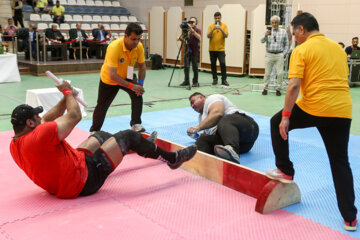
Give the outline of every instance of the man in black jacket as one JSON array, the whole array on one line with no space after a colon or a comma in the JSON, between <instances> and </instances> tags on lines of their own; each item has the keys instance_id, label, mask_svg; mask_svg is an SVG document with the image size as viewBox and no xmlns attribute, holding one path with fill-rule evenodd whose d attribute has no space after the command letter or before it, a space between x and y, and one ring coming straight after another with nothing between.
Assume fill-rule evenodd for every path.
<instances>
[{"instance_id":1,"label":"man in black jacket","mask_svg":"<svg viewBox=\"0 0 360 240\"><path fill-rule=\"evenodd\" d=\"M76 48L80 47L80 36L81 38L81 46L85 48L83 51L83 57L85 52L86 54L87 47L90 47L89 42L86 41L87 38L88 40L88 36L86 33L81 27L82 27L81 23L77 23L76 25L76 29L71 29L69 30L69 34L70 40L76 39L76 41L72 43L72 48L69 49L70 58L74 58L73 53L74 55L74 47Z\"/></svg>"},{"instance_id":2,"label":"man in black jacket","mask_svg":"<svg viewBox=\"0 0 360 240\"><path fill-rule=\"evenodd\" d=\"M20 50L23 45L23 48L25 52L25 58L28 59L30 58L30 42L31 44L31 48L32 58L36 58L37 45L36 42L36 37L38 37L39 45L40 46L41 45L40 36L41 35L36 36L36 34L38 31L35 24L33 23L32 22L29 26L29 28L20 28L18 31L18 43Z\"/></svg>"},{"instance_id":3,"label":"man in black jacket","mask_svg":"<svg viewBox=\"0 0 360 240\"><path fill-rule=\"evenodd\" d=\"M59 43L65 42L65 39L61 32L57 29L57 25L55 24L54 23L51 27L51 29L49 28L48 27L45 31L45 35L46 37L49 41L49 45L51 45L51 52L52 60L58 59L59 60L66 60L67 53L67 45L62 45Z\"/></svg>"},{"instance_id":4,"label":"man in black jacket","mask_svg":"<svg viewBox=\"0 0 360 240\"><path fill-rule=\"evenodd\" d=\"M99 22L97 30L96 28L92 30L93 38L94 36L94 41L103 41L111 37L111 32L106 31L103 25L103 24L100 23ZM106 50L108 45L107 42L102 42L104 43L96 43L94 46L95 50L96 58L101 59L99 58L104 59L105 57Z\"/></svg>"}]
</instances>

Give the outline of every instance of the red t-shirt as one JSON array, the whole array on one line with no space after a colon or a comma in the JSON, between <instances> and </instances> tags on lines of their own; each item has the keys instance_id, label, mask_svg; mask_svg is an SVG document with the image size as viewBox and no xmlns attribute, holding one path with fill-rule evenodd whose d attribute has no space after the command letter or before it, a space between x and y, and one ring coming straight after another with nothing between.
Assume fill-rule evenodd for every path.
<instances>
[{"instance_id":1,"label":"red t-shirt","mask_svg":"<svg viewBox=\"0 0 360 240\"><path fill-rule=\"evenodd\" d=\"M51 194L53 194L60 198L73 198L77 197L84 187L88 175L88 171L84 153L73 148L64 140L60 142L58 135L58 127L56 121L41 124L32 131L24 135L19 137L16 141L12 140L10 146L10 151L13 158L17 164L27 175L33 182Z\"/></svg>"}]
</instances>

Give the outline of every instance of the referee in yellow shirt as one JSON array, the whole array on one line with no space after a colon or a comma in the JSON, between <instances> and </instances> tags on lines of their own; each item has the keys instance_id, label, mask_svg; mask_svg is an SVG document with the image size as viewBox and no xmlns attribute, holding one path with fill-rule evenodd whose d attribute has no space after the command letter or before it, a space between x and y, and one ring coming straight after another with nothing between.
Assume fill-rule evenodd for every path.
<instances>
[{"instance_id":1,"label":"referee in yellow shirt","mask_svg":"<svg viewBox=\"0 0 360 240\"><path fill-rule=\"evenodd\" d=\"M225 52L225 40L228 36L228 28L226 24L221 21L221 13L217 11L214 15L215 22L209 25L207 37L209 38L209 52L210 56L211 68L213 79L212 85L216 85L218 82L216 63L218 58L220 64L222 81L222 85L229 86L229 85L226 79L227 77L226 73Z\"/></svg>"},{"instance_id":2,"label":"referee in yellow shirt","mask_svg":"<svg viewBox=\"0 0 360 240\"><path fill-rule=\"evenodd\" d=\"M349 231L356 231L357 220L356 216L357 210L354 204L355 199L353 177L348 158L348 145L352 115L352 102L349 89L347 75L348 77L347 55L339 44L325 37L319 30L318 22L313 15L305 12L298 15L291 22L293 34L299 46L294 49L291 55L289 71L289 83L286 94L284 108L271 118L271 138L276 160L277 169L265 171L269 177L286 183L292 182L295 171L289 157L288 132L294 129L312 127L316 127L322 137L330 163L339 209L345 223L344 228ZM300 90L301 97L297 98Z\"/></svg>"},{"instance_id":3,"label":"referee in yellow shirt","mask_svg":"<svg viewBox=\"0 0 360 240\"><path fill-rule=\"evenodd\" d=\"M143 33L141 26L135 23L129 23L126 29L124 37L121 38L114 41L108 46L105 58L104 63L101 69L97 103L93 115L93 122L89 132L99 131L102 126L108 109L119 90L120 89L128 93L131 99L131 127L134 131L141 132L145 131L144 127L141 124L141 118L143 103L142 95L145 91L143 87L146 70L144 51L143 45L140 41ZM138 82L134 73L134 67L135 63L138 63L138 77Z\"/></svg>"}]
</instances>

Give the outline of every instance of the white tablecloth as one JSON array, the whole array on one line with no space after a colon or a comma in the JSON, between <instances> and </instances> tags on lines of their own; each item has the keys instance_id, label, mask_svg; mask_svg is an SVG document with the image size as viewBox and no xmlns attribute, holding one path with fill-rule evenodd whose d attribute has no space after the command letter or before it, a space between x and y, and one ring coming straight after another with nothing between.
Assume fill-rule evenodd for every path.
<instances>
[{"instance_id":1,"label":"white tablecloth","mask_svg":"<svg viewBox=\"0 0 360 240\"><path fill-rule=\"evenodd\" d=\"M42 106L44 109L43 113L39 115L42 116L49 110L54 106L63 98L63 94L56 88L45 88L43 89L31 89L27 90L26 97L26 104L28 104L33 107ZM83 96L83 92L82 89L74 88L79 91L78 97L83 100L84 100ZM79 104L82 114L83 117L87 116L85 110L83 106Z\"/></svg>"},{"instance_id":2,"label":"white tablecloth","mask_svg":"<svg viewBox=\"0 0 360 240\"><path fill-rule=\"evenodd\" d=\"M16 54L12 54L6 53L8 54L0 54L0 83L3 82L20 82L21 80L18 67L17 58Z\"/></svg>"}]
</instances>

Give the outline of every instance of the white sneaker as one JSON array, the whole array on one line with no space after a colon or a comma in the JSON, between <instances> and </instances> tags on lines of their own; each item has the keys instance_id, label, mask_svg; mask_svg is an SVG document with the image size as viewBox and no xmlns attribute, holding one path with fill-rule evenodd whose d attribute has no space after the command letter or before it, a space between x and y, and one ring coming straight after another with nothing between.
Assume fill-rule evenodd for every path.
<instances>
[{"instance_id":1,"label":"white sneaker","mask_svg":"<svg viewBox=\"0 0 360 240\"><path fill-rule=\"evenodd\" d=\"M220 145L215 145L214 147L214 151L216 155L227 160L229 160L236 163L240 163L239 158L240 158L239 156L233 149L230 145L224 145L226 146Z\"/></svg>"},{"instance_id":2,"label":"white sneaker","mask_svg":"<svg viewBox=\"0 0 360 240\"><path fill-rule=\"evenodd\" d=\"M145 128L140 124L135 124L131 126L131 130L138 132L145 132Z\"/></svg>"}]
</instances>

